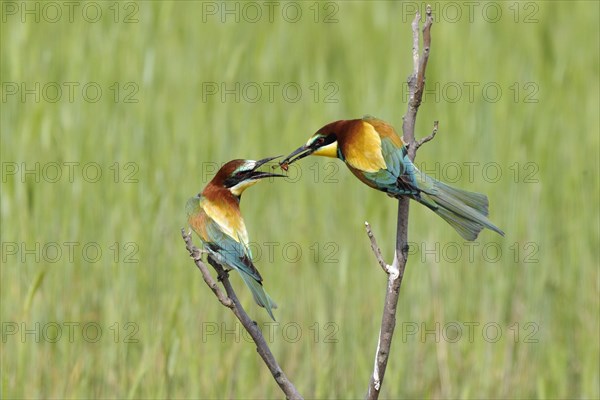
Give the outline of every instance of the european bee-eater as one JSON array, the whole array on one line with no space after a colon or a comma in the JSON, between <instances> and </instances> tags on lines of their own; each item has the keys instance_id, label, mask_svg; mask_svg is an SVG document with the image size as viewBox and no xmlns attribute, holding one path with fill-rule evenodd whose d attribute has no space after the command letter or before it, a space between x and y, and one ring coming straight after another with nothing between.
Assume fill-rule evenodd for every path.
<instances>
[{"instance_id":1,"label":"european bee-eater","mask_svg":"<svg viewBox=\"0 0 600 400\"><path fill-rule=\"evenodd\" d=\"M326 125L311 136L307 143L296 150L279 163L284 171L289 164L309 155L317 155L342 159L355 176L370 187L385 192L390 196L396 198L407 196L428 207L450 224L466 240L474 240L484 227L503 235L505 234L488 219L488 198L484 195L453 188L419 171L408 157L407 148L403 140L388 123L367 115L361 119L335 121Z\"/></svg>"},{"instance_id":2,"label":"european bee-eater","mask_svg":"<svg viewBox=\"0 0 600 400\"><path fill-rule=\"evenodd\" d=\"M249 160L233 160L225 163L201 193L189 199L186 205L186 210L188 217L188 223L201 239L207 252L226 269L234 269L238 271L246 284L250 289L257 304L265 308L273 320L272 308L277 308L275 303L263 289L261 275L253 263L246 227L240 211L240 199L243 191L264 178L285 176L268 172L257 171L258 167L277 157L257 161Z\"/></svg>"}]
</instances>

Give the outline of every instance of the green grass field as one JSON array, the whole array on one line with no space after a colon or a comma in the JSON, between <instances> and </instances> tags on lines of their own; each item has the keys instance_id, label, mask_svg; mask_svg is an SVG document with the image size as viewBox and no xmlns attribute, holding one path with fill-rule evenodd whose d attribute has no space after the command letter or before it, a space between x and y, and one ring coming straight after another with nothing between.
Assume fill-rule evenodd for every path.
<instances>
[{"instance_id":1,"label":"green grass field","mask_svg":"<svg viewBox=\"0 0 600 400\"><path fill-rule=\"evenodd\" d=\"M220 306L188 256L179 229L186 226L185 201L202 189L220 164L234 158L256 159L291 152L326 122L374 114L400 128L406 105L406 78L412 70L410 23L417 3L384 1L267 3L172 1L45 3L1 2L1 243L1 398L282 398L280 391L231 312ZM387 398L600 398L599 251L599 4L593 1L436 3L425 99L418 115L417 136L429 135L434 120L441 121L437 138L420 149L416 164L444 182L489 195L491 219L507 233L504 238L485 230L474 244L466 243L433 212L412 203L408 238L413 243L400 297L396 335L381 397ZM339 160L309 158L289 169L289 179L262 183L245 192L242 207L265 288L279 304L274 324L255 303L237 275L232 278L243 305L264 331L282 368L306 398L363 398L373 363L386 281L371 252L363 223L370 221L387 260L393 256L397 202L359 183Z\"/></svg>"}]
</instances>

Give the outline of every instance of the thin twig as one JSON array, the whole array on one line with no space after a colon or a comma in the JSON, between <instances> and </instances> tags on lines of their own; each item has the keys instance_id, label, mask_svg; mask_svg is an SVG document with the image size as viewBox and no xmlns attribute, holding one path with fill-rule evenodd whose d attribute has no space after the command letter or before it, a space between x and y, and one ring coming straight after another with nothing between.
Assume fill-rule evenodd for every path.
<instances>
[{"instance_id":1,"label":"thin twig","mask_svg":"<svg viewBox=\"0 0 600 400\"><path fill-rule=\"evenodd\" d=\"M371 248L379 264L385 273L389 274L390 273L388 264L384 260L379 247L377 244L376 239L372 231L370 224L367 222L365 222L365 227L369 238L371 243Z\"/></svg>"},{"instance_id":2,"label":"thin twig","mask_svg":"<svg viewBox=\"0 0 600 400\"><path fill-rule=\"evenodd\" d=\"M183 228L181 232L187 248L195 263L202 273L204 280L222 304L231 309L235 315L250 335L257 346L257 351L266 364L275 380L288 399L300 400L302 397L293 384L287 377L277 362L256 322L251 319L245 311L238 299L236 294L229 280L227 272L219 263L210 256L206 258L216 271L225 289L227 296L225 296L208 271L208 269L201 259L201 251L193 245L190 234L185 232Z\"/></svg>"},{"instance_id":3,"label":"thin twig","mask_svg":"<svg viewBox=\"0 0 600 400\"><path fill-rule=\"evenodd\" d=\"M413 74L408 78L409 94L408 108L403 120L402 128L403 132L403 140L408 146L408 154L411 160L415 159L417 147L414 135L417 111L421 103L425 84L425 72L430 51L431 41L430 29L433 22L431 7L428 5L426 9L426 20L423 29L423 43L424 51L414 64ZM412 25L413 39L413 62L415 55L415 47L418 54L418 45L419 29L417 15L420 19L418 12Z\"/></svg>"},{"instance_id":4,"label":"thin twig","mask_svg":"<svg viewBox=\"0 0 600 400\"><path fill-rule=\"evenodd\" d=\"M384 378L396 323L396 314L400 290L408 255L408 223L409 201L408 197L401 197L398 201L398 211L395 254L393 263L384 269L388 275L388 281L380 331L375 357L373 372L371 376L366 398L370 400L378 399ZM408 146L408 157L414 161L418 147L427 141L432 140L435 133L417 143L414 135L417 111L421 103L422 95L425 83L425 72L430 51L431 39L430 31L433 20L430 5L426 9L426 19L423 29L423 54L418 57L418 41L419 37L418 24L421 16L417 13L412 25L413 37L413 55L414 67L413 74L408 78L409 96L407 111L403 118L402 128L404 141ZM371 231L369 237L373 247L374 239ZM383 258L378 257L374 249L376 257L381 266ZM437 131L437 122L434 126L434 132Z\"/></svg>"},{"instance_id":5,"label":"thin twig","mask_svg":"<svg viewBox=\"0 0 600 400\"><path fill-rule=\"evenodd\" d=\"M417 149L421 147L424 143L426 143L430 141L434 138L438 131L438 129L439 121L434 121L434 126L431 134L421 139L417 142L416 147Z\"/></svg>"},{"instance_id":6,"label":"thin twig","mask_svg":"<svg viewBox=\"0 0 600 400\"><path fill-rule=\"evenodd\" d=\"M431 41L431 33L430 35L431 26L433 22L431 6L427 4L426 11L426 19L425 23L423 27L423 53L419 61L419 66L417 76L417 86L415 94L415 99L417 102L416 107L420 106L423 91L425 83L425 72L429 56Z\"/></svg>"}]
</instances>

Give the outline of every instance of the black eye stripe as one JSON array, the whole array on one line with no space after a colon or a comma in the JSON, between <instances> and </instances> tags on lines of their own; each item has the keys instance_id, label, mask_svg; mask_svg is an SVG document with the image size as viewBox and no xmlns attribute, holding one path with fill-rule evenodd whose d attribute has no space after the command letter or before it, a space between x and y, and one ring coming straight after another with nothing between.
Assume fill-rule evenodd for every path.
<instances>
[{"instance_id":1,"label":"black eye stripe","mask_svg":"<svg viewBox=\"0 0 600 400\"><path fill-rule=\"evenodd\" d=\"M327 145L336 141L337 139L336 134L332 133L325 136L321 136L314 141L313 145L316 146L321 147L319 146Z\"/></svg>"},{"instance_id":2,"label":"black eye stripe","mask_svg":"<svg viewBox=\"0 0 600 400\"><path fill-rule=\"evenodd\" d=\"M250 175L252 171L239 171L237 172L236 172L231 176L227 178L223 182L225 187L232 187L236 185L244 180Z\"/></svg>"}]
</instances>

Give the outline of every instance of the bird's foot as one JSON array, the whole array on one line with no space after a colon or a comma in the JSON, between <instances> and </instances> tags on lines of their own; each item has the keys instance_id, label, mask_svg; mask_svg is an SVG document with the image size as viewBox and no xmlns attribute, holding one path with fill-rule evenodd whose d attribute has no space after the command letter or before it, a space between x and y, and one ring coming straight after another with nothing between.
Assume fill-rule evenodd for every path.
<instances>
[{"instance_id":1,"label":"bird's foot","mask_svg":"<svg viewBox=\"0 0 600 400\"><path fill-rule=\"evenodd\" d=\"M221 282L229 277L229 271L224 269L223 269L218 273L218 277L217 278L219 282Z\"/></svg>"},{"instance_id":2,"label":"bird's foot","mask_svg":"<svg viewBox=\"0 0 600 400\"><path fill-rule=\"evenodd\" d=\"M195 247L194 246L190 252L190 255L193 259L195 261L201 261L202 259L203 254L207 252L206 251Z\"/></svg>"}]
</instances>

